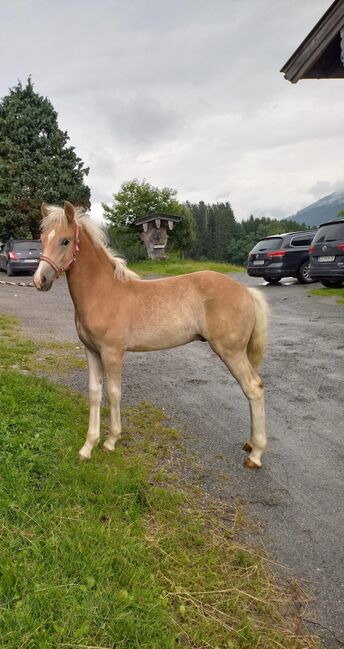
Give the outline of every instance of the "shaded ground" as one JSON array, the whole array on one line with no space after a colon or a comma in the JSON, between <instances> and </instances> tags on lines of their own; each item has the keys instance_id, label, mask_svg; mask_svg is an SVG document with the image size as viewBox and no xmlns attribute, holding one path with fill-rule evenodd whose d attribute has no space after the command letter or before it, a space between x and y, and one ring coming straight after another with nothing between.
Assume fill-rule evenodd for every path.
<instances>
[{"instance_id":1,"label":"shaded ground","mask_svg":"<svg viewBox=\"0 0 344 649\"><path fill-rule=\"evenodd\" d=\"M344 646L344 567L343 466L342 399L344 346L343 339L343 307L332 300L310 295L307 287L287 282L279 286L262 286L272 309L269 347L262 374L265 379L269 444L262 471L252 474L242 468L243 453L240 447L248 436L249 424L248 405L239 388L226 369L205 343L193 343L182 348L147 354L127 354L123 380L123 404L131 404L146 400L164 408L173 421L185 430L186 443L201 457L204 466L203 485L207 490L227 500L242 499L249 502L252 515L257 517L261 524L260 538L275 560L284 564L290 569L290 576L306 580L315 597L316 614L311 610L304 616L312 622L310 628L323 636L327 648ZM57 283L49 294L40 294L33 289L0 286L0 311L15 315L23 321L26 333L35 338L44 336L53 341L77 341L73 320L73 309L64 279ZM75 373L71 380L73 388L86 390L86 372ZM237 280L253 285L261 283L238 273Z\"/></svg>"}]
</instances>

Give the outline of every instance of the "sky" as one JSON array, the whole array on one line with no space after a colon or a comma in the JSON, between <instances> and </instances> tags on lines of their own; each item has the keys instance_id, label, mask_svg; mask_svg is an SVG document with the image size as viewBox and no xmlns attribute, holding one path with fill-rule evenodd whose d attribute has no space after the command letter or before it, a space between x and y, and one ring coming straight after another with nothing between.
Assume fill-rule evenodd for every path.
<instances>
[{"instance_id":1,"label":"sky","mask_svg":"<svg viewBox=\"0 0 344 649\"><path fill-rule=\"evenodd\" d=\"M156 185L176 188L181 201L229 201L238 220L247 219L251 214L277 217L288 216L323 196L344 187L343 155L344 147L344 80L303 80L294 85L285 80L279 70L329 6L329 0L157 0L13 0L0 3L0 99L20 80L24 82L30 74L36 91L50 99L59 116L59 126L68 132L71 143L90 171L87 181L91 189L92 213L98 219L102 213L101 202L110 203L123 181L136 177Z\"/></svg>"}]
</instances>

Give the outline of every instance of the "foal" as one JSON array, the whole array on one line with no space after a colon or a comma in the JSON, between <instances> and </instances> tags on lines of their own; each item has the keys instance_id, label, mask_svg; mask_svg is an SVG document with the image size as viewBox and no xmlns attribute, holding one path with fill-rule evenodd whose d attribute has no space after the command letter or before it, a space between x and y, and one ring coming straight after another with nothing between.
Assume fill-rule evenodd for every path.
<instances>
[{"instance_id":1,"label":"foal","mask_svg":"<svg viewBox=\"0 0 344 649\"><path fill-rule=\"evenodd\" d=\"M259 468L266 444L263 383L257 372L264 353L267 324L267 308L264 298L257 290L245 287L226 276L215 272L205 271L165 279L142 280L106 247L104 233L79 210L67 201L63 208L42 205L42 239L43 254L34 278L36 289L49 291L54 280L66 271L69 289L75 308L75 322L79 337L85 346L89 370L89 399L90 405L89 426L85 443L79 453L81 459L89 459L93 448L98 443L100 432L100 409L103 374L106 374L111 416L111 431L103 446L106 450L113 451L121 433L120 410L122 360L125 352L160 350L179 346L195 340L206 340L237 380L249 402L251 417L251 435L244 448L249 454L244 463L247 468Z\"/></svg>"}]
</instances>

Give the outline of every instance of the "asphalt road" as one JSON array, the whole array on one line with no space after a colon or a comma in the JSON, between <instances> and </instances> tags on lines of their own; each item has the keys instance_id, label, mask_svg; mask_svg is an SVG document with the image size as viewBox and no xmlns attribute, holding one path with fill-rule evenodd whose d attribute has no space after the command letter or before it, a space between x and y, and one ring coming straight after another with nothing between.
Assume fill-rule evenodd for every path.
<instances>
[{"instance_id":1,"label":"asphalt road","mask_svg":"<svg viewBox=\"0 0 344 649\"><path fill-rule=\"evenodd\" d=\"M286 279L280 286L269 286L239 273L235 278L249 285L260 285L271 306L271 320L268 350L262 372L266 388L266 402L269 445L260 472L250 472L241 467L244 456L241 446L249 434L249 407L239 387L206 343L196 342L177 349L151 353L126 354L123 381L123 404L127 405L146 400L164 408L174 424L184 429L186 444L199 455L203 464L202 484L210 492L230 502L239 499L248 502L252 518L261 521L259 538L274 560L286 566L289 577L304 581L314 596L314 602L304 614L311 630L322 637L327 648L344 647L344 600L343 387L344 342L343 331L344 308L331 298L311 296L308 287ZM55 340L77 341L73 318L73 308L64 278L45 295L32 288L16 288L0 285L0 313L16 314L23 322L26 333L31 337ZM74 388L86 391L87 381L86 372L78 372L70 379Z\"/></svg>"}]
</instances>

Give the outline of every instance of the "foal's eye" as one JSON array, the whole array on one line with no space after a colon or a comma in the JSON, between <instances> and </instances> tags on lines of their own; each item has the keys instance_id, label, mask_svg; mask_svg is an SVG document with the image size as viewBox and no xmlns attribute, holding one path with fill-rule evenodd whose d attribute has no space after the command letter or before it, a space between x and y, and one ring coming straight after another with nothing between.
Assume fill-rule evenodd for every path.
<instances>
[{"instance_id":1,"label":"foal's eye","mask_svg":"<svg viewBox=\"0 0 344 649\"><path fill-rule=\"evenodd\" d=\"M67 246L69 243L70 242L69 239L63 239L62 242L61 242L63 246Z\"/></svg>"}]
</instances>

